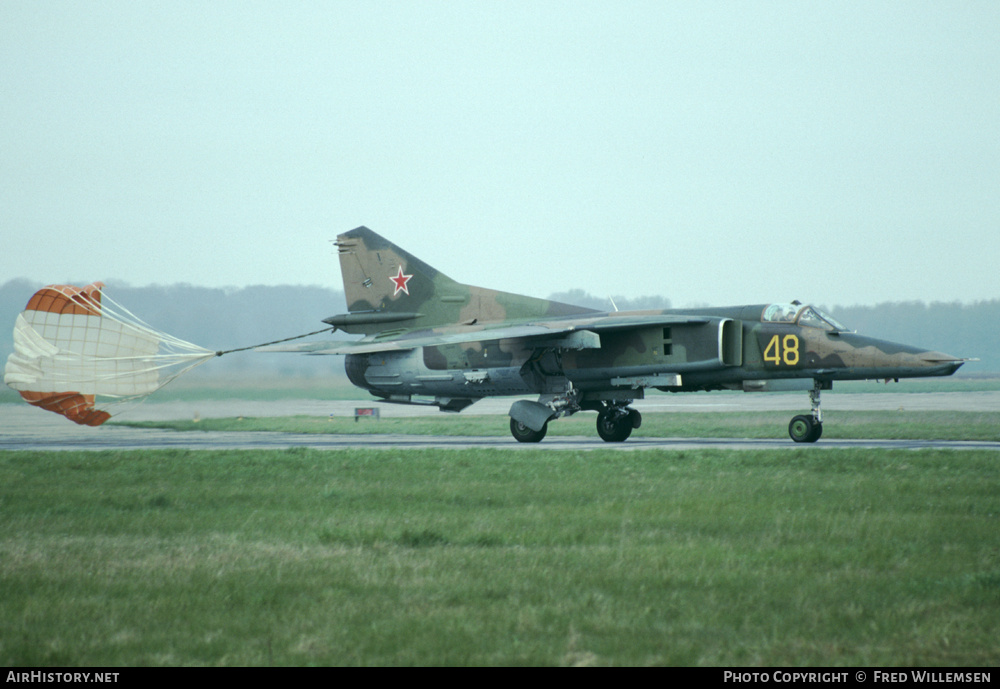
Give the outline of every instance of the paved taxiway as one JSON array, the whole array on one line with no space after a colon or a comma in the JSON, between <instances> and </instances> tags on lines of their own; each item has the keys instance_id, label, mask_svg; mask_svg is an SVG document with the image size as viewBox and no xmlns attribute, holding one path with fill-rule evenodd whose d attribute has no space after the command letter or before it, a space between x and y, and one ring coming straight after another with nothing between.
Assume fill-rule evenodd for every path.
<instances>
[{"instance_id":1,"label":"paved taxiway","mask_svg":"<svg viewBox=\"0 0 1000 689\"><path fill-rule=\"evenodd\" d=\"M606 444L596 437L563 437L550 435L540 445L516 443L510 436L480 437L385 435L326 435L259 432L181 432L153 429L138 429L107 425L98 428L80 427L50 413L22 404L4 404L0 406L0 450L78 450L105 451L131 449L273 449L304 447L321 449L376 448L418 449L463 448L573 450L607 449L630 450L652 449L683 450L701 448L749 449L846 448L920 449L924 448L1000 450L1000 442L891 440L878 441L824 439L812 447L787 440L762 440L719 438L650 438L637 431L625 444ZM359 401L292 400L272 402L233 400L217 401L147 403L121 413L117 420L159 420L247 416L352 416L355 407L378 407L383 418L440 414L436 409ZM964 393L824 393L824 410L923 410L1000 411L1000 392L968 392ZM803 412L803 394L703 394L658 396L636 402L635 406L644 412L665 411L757 411L788 410L790 415ZM496 415L498 424L506 428L510 399L485 399L462 414Z\"/></svg>"}]
</instances>

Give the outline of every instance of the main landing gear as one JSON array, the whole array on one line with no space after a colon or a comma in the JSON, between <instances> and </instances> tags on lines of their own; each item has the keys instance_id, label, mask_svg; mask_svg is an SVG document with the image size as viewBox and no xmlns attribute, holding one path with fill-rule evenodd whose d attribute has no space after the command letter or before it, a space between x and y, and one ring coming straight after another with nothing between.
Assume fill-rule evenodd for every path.
<instances>
[{"instance_id":1,"label":"main landing gear","mask_svg":"<svg viewBox=\"0 0 1000 689\"><path fill-rule=\"evenodd\" d=\"M640 427L641 423L641 414L636 410L625 406L609 404L605 404L599 412L597 422L597 432L602 439L607 442L623 442L630 436L632 431Z\"/></svg>"},{"instance_id":2,"label":"main landing gear","mask_svg":"<svg viewBox=\"0 0 1000 689\"><path fill-rule=\"evenodd\" d=\"M511 435L519 442L526 442L535 443L540 442L546 436L547 430L547 422L543 425L539 431L535 431L523 423L511 417L510 424Z\"/></svg>"},{"instance_id":3,"label":"main landing gear","mask_svg":"<svg viewBox=\"0 0 1000 689\"><path fill-rule=\"evenodd\" d=\"M820 405L820 395L822 387L822 382L817 380L810 391L811 415L800 415L793 417L789 424L788 431L792 440L799 443L813 443L819 440L822 435L823 429Z\"/></svg>"},{"instance_id":4,"label":"main landing gear","mask_svg":"<svg viewBox=\"0 0 1000 689\"><path fill-rule=\"evenodd\" d=\"M624 442L641 424L641 414L636 410L627 406L627 402L605 402L588 405L586 409L599 411L596 425L599 436L606 442ZM556 412L538 403L518 402L512 409L510 423L511 434L518 442L531 443L540 442L547 434L548 419L556 418ZM581 409L578 405L571 413Z\"/></svg>"}]
</instances>

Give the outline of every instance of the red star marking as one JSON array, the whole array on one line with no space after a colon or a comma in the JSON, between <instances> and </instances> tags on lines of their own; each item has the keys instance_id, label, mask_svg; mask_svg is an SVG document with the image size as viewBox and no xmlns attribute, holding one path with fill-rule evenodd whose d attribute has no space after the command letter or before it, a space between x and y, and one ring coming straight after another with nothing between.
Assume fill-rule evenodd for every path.
<instances>
[{"instance_id":1,"label":"red star marking","mask_svg":"<svg viewBox=\"0 0 1000 689\"><path fill-rule=\"evenodd\" d=\"M396 276L390 276L390 279L395 285L394 297L401 291L408 295L409 293L407 283L414 276L404 274L403 271L402 266L399 266L398 273Z\"/></svg>"}]
</instances>

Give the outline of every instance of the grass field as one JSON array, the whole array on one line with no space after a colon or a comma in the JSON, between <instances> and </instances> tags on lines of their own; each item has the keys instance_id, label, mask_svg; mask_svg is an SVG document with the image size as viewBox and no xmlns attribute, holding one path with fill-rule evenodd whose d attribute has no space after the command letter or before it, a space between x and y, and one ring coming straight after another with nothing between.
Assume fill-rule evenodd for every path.
<instances>
[{"instance_id":1,"label":"grass field","mask_svg":"<svg viewBox=\"0 0 1000 689\"><path fill-rule=\"evenodd\" d=\"M1000 658L1000 474L996 453L973 451L788 450L779 452L546 452L543 448L503 454L486 451L361 451L0 453L0 665L98 665L996 665Z\"/></svg>"},{"instance_id":2,"label":"grass field","mask_svg":"<svg viewBox=\"0 0 1000 689\"><path fill-rule=\"evenodd\" d=\"M508 417L496 415L442 414L428 417L371 419L331 418L307 416L255 418L213 418L196 420L153 421L120 421L113 424L142 428L166 428L181 431L271 431L300 433L375 434L396 433L403 434L469 436L508 436ZM837 411L824 413L824 438L958 440L1000 441L1000 412L910 411ZM790 413L783 411L730 413L696 412L646 413L634 437L687 437L788 438L787 429ZM595 413L581 413L550 423L548 433L554 436L595 436Z\"/></svg>"}]
</instances>

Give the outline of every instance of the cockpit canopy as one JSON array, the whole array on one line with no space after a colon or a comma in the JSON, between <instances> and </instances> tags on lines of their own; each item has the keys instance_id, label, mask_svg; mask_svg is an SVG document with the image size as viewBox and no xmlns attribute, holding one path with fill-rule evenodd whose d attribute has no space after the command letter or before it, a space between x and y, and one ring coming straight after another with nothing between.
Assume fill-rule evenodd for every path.
<instances>
[{"instance_id":1,"label":"cockpit canopy","mask_svg":"<svg viewBox=\"0 0 1000 689\"><path fill-rule=\"evenodd\" d=\"M766 323L793 323L805 327L811 327L833 332L850 332L847 328L832 317L816 307L809 305L804 305L797 301L789 303L782 303L772 304L764 308L761 320Z\"/></svg>"}]
</instances>

